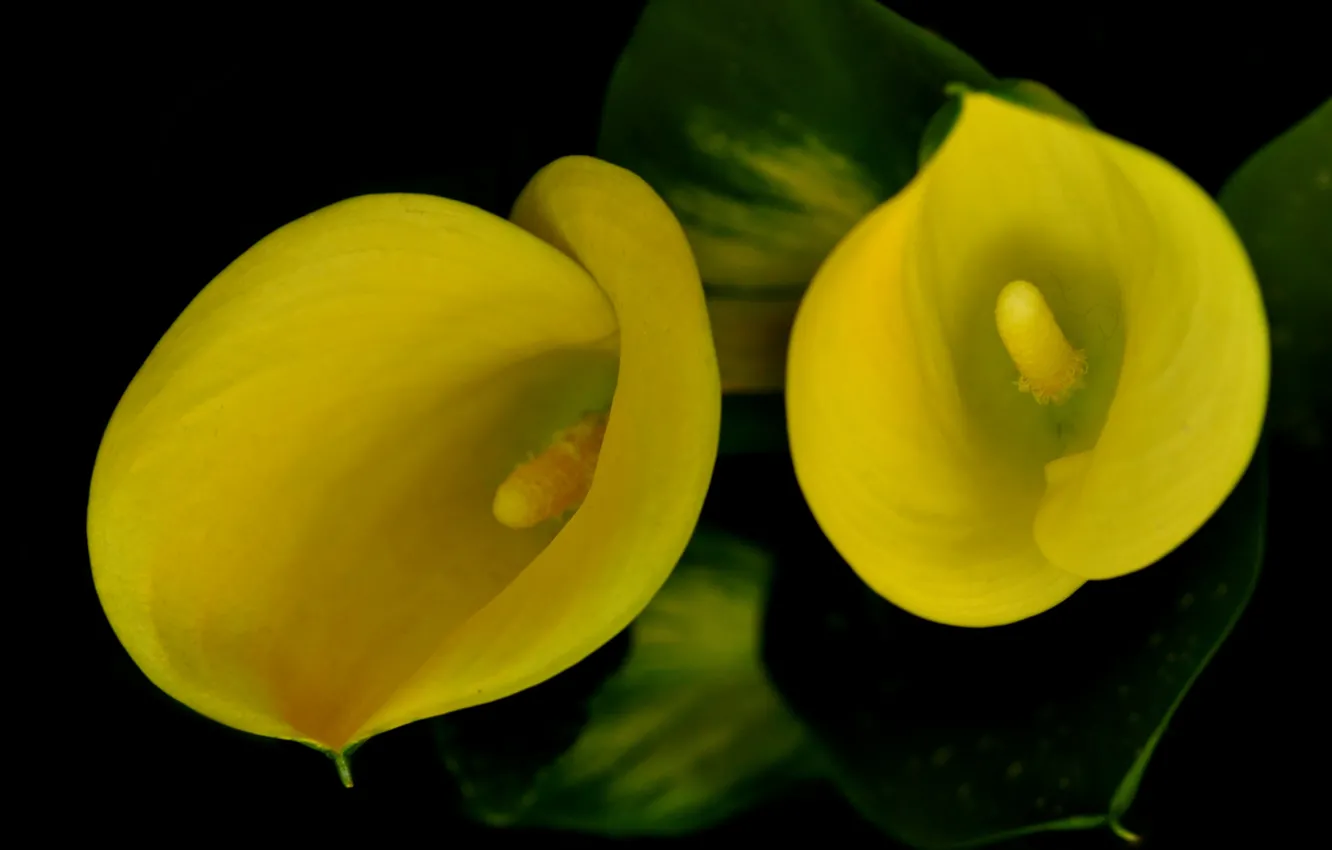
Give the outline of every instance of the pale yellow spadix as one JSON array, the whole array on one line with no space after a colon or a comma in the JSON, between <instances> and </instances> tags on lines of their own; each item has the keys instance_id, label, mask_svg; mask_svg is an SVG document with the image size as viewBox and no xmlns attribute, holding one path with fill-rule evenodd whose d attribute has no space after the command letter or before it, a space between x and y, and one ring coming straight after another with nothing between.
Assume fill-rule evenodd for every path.
<instances>
[{"instance_id":1,"label":"pale yellow spadix","mask_svg":"<svg viewBox=\"0 0 1332 850\"><path fill-rule=\"evenodd\" d=\"M500 484L491 507L496 519L510 528L523 529L559 516L580 504L591 488L606 427L606 417L602 414L588 414L573 425L557 432L548 447L535 457L521 464Z\"/></svg>"},{"instance_id":2,"label":"pale yellow spadix","mask_svg":"<svg viewBox=\"0 0 1332 850\"><path fill-rule=\"evenodd\" d=\"M1087 369L1085 352L1075 349L1069 344L1039 289L1028 281L1012 281L1000 291L995 308L996 325L1004 345L1020 374L1018 388L1031 393L1038 403L1062 403L1079 384Z\"/></svg>"}]
</instances>

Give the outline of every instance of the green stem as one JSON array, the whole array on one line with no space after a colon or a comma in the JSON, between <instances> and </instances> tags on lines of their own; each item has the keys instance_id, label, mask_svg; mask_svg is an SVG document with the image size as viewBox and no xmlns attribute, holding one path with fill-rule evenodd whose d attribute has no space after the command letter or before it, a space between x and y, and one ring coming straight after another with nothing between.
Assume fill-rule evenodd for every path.
<instances>
[{"instance_id":1,"label":"green stem","mask_svg":"<svg viewBox=\"0 0 1332 850\"><path fill-rule=\"evenodd\" d=\"M334 761L340 778L345 788L349 788L353 787L353 781L346 752L339 752L330 754Z\"/></svg>"},{"instance_id":2,"label":"green stem","mask_svg":"<svg viewBox=\"0 0 1332 850\"><path fill-rule=\"evenodd\" d=\"M1135 846L1142 844L1142 837L1130 831L1121 824L1116 817L1109 820L1109 826L1113 833L1130 845Z\"/></svg>"}]
</instances>

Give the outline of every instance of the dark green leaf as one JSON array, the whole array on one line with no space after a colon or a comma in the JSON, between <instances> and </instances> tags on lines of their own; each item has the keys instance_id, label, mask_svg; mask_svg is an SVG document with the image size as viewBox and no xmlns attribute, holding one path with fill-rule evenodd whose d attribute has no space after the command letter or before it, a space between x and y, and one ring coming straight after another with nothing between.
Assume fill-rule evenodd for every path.
<instances>
[{"instance_id":1,"label":"dark green leaf","mask_svg":"<svg viewBox=\"0 0 1332 850\"><path fill-rule=\"evenodd\" d=\"M587 695L585 685L568 685L564 694L532 694L545 686L470 713L486 716L486 723L470 722L466 712L438 721L445 758L473 815L493 825L562 829L611 835L684 833L715 824L791 782L812 775L818 764L806 734L773 692L759 663L760 623L771 567L763 551L723 534L698 534L671 578L629 630L629 658L584 701L569 698ZM581 665L570 672L591 682ZM504 705L527 695L525 704ZM533 737L532 727L547 728Z\"/></svg>"},{"instance_id":2,"label":"dark green leaf","mask_svg":"<svg viewBox=\"0 0 1332 850\"><path fill-rule=\"evenodd\" d=\"M648 4L611 80L604 111L598 154L641 175L667 200L684 224L712 295L739 287L750 297L755 287L803 288L835 242L871 208L900 190L916 172L918 142L927 121L945 101L944 86L955 81L981 87L993 81L979 65L952 46L870 0L654 0Z\"/></svg>"},{"instance_id":3,"label":"dark green leaf","mask_svg":"<svg viewBox=\"0 0 1332 850\"><path fill-rule=\"evenodd\" d=\"M1262 288L1272 333L1273 367L1269 422L1281 436L1306 449L1320 449L1328 444L1327 418L1332 411L1332 384L1327 377L1332 365L1332 166L1332 103L1330 99L1304 120L1256 153L1232 176L1220 194L1220 202L1246 247Z\"/></svg>"},{"instance_id":4,"label":"dark green leaf","mask_svg":"<svg viewBox=\"0 0 1332 850\"><path fill-rule=\"evenodd\" d=\"M793 540L782 547L767 626L765 657L777 687L825 748L843 789L861 811L897 839L925 848L979 845L1030 832L1106 826L1131 839L1121 822L1158 740L1184 694L1237 620L1253 589L1261 562L1266 481L1260 458L1222 508L1195 537L1159 563L1123 578L1090 583L1052 611L1013 625L990 629L963 629L934 624L904 613L863 586L805 517L801 539L819 539L815 552Z\"/></svg>"},{"instance_id":5,"label":"dark green leaf","mask_svg":"<svg viewBox=\"0 0 1332 850\"><path fill-rule=\"evenodd\" d=\"M553 763L576 742L588 719L588 702L602 684L624 663L629 646L627 630L577 665L550 680L498 701L457 712L430 721L446 766L454 776L468 811L481 820L502 826L515 820L522 800L531 788L534 775L547 765Z\"/></svg>"}]
</instances>

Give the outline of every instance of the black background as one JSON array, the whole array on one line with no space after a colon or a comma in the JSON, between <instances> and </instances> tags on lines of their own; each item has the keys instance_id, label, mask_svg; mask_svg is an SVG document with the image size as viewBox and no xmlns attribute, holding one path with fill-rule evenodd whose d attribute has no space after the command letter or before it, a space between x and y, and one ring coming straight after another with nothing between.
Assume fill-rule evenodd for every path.
<instances>
[{"instance_id":1,"label":"black background","mask_svg":"<svg viewBox=\"0 0 1332 850\"><path fill-rule=\"evenodd\" d=\"M294 744L251 738L194 715L151 687L116 642L93 592L82 527L87 485L100 435L123 389L172 319L224 265L274 228L338 199L374 191L424 191L456 197L502 213L533 171L561 154L593 152L600 96L641 2L549 4L456 4L420 18L346 13L276 30L273 21L212 18L84 21L86 42L64 44L78 85L53 107L79 187L68 200L58 236L72 263L88 265L57 291L67 360L55 373L62 402L74 401L52 466L62 484L41 511L56 524L30 559L57 580L55 617L24 650L43 674L28 708L52 726L28 785L39 803L69 804L111 836L190 843L216 829L245 824L259 840L293 830L319 841L359 834L456 846L512 842L518 846L610 846L610 842L545 835L483 835L452 812L452 788L421 723L378 737L356 755L357 788L344 791L325 757ZM1044 3L922 2L889 4L968 51L997 75L1040 79L1085 111L1100 128L1164 155L1213 193L1249 153L1302 117L1332 91L1315 49L1313 11L1267 2L1244 16L1073 4L1051 12ZM1273 549L1250 611L1180 710L1149 771L1133 813L1156 847L1218 846L1251 839L1276 847L1316 819L1322 726L1310 679L1318 661L1300 602L1316 557L1300 549L1301 518L1318 514L1319 499L1299 489L1300 468L1276 447ZM890 846L832 799L812 799L772 805L689 843L722 843L787 837L852 846ZM1069 835L1037 843L1057 847L1115 846L1108 837Z\"/></svg>"}]
</instances>

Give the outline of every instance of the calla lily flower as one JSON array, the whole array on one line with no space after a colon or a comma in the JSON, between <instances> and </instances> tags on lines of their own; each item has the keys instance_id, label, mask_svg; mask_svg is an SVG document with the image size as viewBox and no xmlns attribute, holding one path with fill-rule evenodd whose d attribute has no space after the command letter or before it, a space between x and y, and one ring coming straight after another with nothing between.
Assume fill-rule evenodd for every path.
<instances>
[{"instance_id":1,"label":"calla lily flower","mask_svg":"<svg viewBox=\"0 0 1332 850\"><path fill-rule=\"evenodd\" d=\"M700 281L682 229L659 197L632 173L598 160L571 156L535 175L506 221L471 206L432 196L393 194L354 198L313 213L272 233L225 269L186 309L151 354L119 403L101 444L91 486L87 531L96 586L110 623L138 666L167 694L217 721L247 732L308 743L333 754L349 783L344 754L361 741L402 724L500 698L545 680L574 664L629 624L666 580L697 522L717 450L721 390Z\"/></svg>"},{"instance_id":2,"label":"calla lily flower","mask_svg":"<svg viewBox=\"0 0 1332 850\"><path fill-rule=\"evenodd\" d=\"M959 626L991 626L1022 620L1059 604L1087 580L1112 579L1151 565L1192 535L1224 501L1250 462L1262 427L1268 384L1268 333L1259 290L1244 250L1218 207L1189 179L1158 157L1089 128L979 93L968 93L949 137L904 190L862 219L821 265L799 309L792 334L787 375L788 428L796 473L813 512L830 540L866 583L887 599L924 618Z\"/></svg>"}]
</instances>

